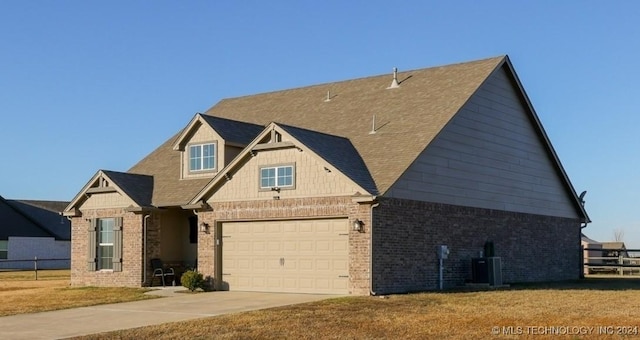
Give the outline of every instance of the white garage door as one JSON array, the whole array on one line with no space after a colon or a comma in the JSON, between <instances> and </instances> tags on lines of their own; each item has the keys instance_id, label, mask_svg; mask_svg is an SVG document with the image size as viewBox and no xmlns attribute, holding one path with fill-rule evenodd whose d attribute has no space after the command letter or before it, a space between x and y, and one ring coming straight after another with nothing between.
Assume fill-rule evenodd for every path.
<instances>
[{"instance_id":1,"label":"white garage door","mask_svg":"<svg viewBox=\"0 0 640 340\"><path fill-rule=\"evenodd\" d=\"M249 291L348 294L348 219L323 219L317 220L235 222L227 222L222 225L222 279L227 283L230 290Z\"/></svg>"}]
</instances>

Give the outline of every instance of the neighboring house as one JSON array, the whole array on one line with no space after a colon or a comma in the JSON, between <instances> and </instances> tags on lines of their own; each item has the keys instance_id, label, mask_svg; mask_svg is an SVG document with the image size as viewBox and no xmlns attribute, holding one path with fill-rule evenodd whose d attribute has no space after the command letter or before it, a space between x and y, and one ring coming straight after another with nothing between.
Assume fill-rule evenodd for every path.
<instances>
[{"instance_id":1,"label":"neighboring house","mask_svg":"<svg viewBox=\"0 0 640 340\"><path fill-rule=\"evenodd\" d=\"M0 269L34 269L34 259L38 257L38 269L53 269L70 268L71 241L71 224L69 220L60 214L70 202L19 200L6 200L0 196Z\"/></svg>"},{"instance_id":2,"label":"neighboring house","mask_svg":"<svg viewBox=\"0 0 640 340\"><path fill-rule=\"evenodd\" d=\"M602 242L601 245L603 250L601 255L604 257L613 257L617 260L619 256L626 257L630 257L626 249L624 242L615 241L613 242Z\"/></svg>"},{"instance_id":3,"label":"neighboring house","mask_svg":"<svg viewBox=\"0 0 640 340\"><path fill-rule=\"evenodd\" d=\"M180 131L126 172L98 170L63 212L72 218L72 285L138 286L151 284L150 258L158 258L178 268L195 264L215 289L371 295L434 289L438 287L437 245L447 245L451 251L444 263L444 287L458 286L471 278L471 260L481 252L486 241L493 241L496 256L501 257L504 282L520 282L577 279L581 273L580 244L581 227L590 221L514 71L508 56L470 62L384 75L223 100L203 114L198 114Z\"/></svg>"},{"instance_id":4,"label":"neighboring house","mask_svg":"<svg viewBox=\"0 0 640 340\"><path fill-rule=\"evenodd\" d=\"M589 238L585 235L581 233L581 245L583 249L583 258L584 256L583 262L591 265L595 265L602 264L602 259L598 259L604 256L602 251L599 249L602 249L602 243ZM590 274L602 269L597 267L590 266L586 265L588 266L584 266L584 274Z\"/></svg>"}]
</instances>

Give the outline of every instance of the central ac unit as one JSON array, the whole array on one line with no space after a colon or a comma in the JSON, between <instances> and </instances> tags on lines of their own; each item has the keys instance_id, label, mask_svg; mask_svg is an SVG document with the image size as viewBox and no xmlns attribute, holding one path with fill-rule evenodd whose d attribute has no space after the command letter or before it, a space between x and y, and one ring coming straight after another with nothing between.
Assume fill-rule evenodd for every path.
<instances>
[{"instance_id":1,"label":"central ac unit","mask_svg":"<svg viewBox=\"0 0 640 340\"><path fill-rule=\"evenodd\" d=\"M493 286L500 286L503 284L502 279L502 274L501 257L487 257L486 260L487 260L488 274L489 284Z\"/></svg>"}]
</instances>

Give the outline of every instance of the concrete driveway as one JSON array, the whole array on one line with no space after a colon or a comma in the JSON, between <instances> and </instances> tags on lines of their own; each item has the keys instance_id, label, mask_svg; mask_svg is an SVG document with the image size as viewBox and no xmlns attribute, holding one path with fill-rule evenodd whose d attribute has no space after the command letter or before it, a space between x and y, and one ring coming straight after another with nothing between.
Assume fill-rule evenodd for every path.
<instances>
[{"instance_id":1,"label":"concrete driveway","mask_svg":"<svg viewBox=\"0 0 640 340\"><path fill-rule=\"evenodd\" d=\"M141 301L78 308L56 311L0 317L0 339L56 339L138 327L157 324L202 318L231 313L269 308L315 301L336 297L332 295L244 292L230 292L226 291L195 294L174 293L175 289L168 288L151 293L167 296L163 298Z\"/></svg>"}]
</instances>

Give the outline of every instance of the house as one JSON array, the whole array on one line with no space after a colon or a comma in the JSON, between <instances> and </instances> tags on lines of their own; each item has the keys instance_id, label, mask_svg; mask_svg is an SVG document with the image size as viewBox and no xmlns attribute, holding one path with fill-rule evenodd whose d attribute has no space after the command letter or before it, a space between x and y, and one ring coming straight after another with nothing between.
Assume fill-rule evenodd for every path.
<instances>
[{"instance_id":1,"label":"house","mask_svg":"<svg viewBox=\"0 0 640 340\"><path fill-rule=\"evenodd\" d=\"M601 256L606 257L610 257L615 258L617 264L617 258L621 256L626 258L630 256L626 250L625 242L617 241L611 242L602 242L601 247L603 250ZM610 261L614 261L612 260L605 260L605 262Z\"/></svg>"},{"instance_id":2,"label":"house","mask_svg":"<svg viewBox=\"0 0 640 340\"><path fill-rule=\"evenodd\" d=\"M584 234L581 234L581 246L583 249L583 263L588 264L584 266L583 274L592 274L603 268L599 267L595 267L595 265L602 264L602 259L598 259L604 256L601 251L602 247L602 243L597 241L590 238Z\"/></svg>"},{"instance_id":3,"label":"house","mask_svg":"<svg viewBox=\"0 0 640 340\"><path fill-rule=\"evenodd\" d=\"M71 225L69 220L60 214L70 202L23 200L7 200L0 196L0 269L34 269L34 259L38 257L38 268L45 269L55 269L70 268L71 242Z\"/></svg>"},{"instance_id":4,"label":"house","mask_svg":"<svg viewBox=\"0 0 640 340\"><path fill-rule=\"evenodd\" d=\"M222 100L203 114L196 114L187 125L126 172L98 170L63 212L72 219L72 285L142 286L151 284L150 258L158 258L180 270L195 263L213 289L350 294L365 295L427 290L439 287L437 248L444 244L451 250L443 266L443 287L459 286L471 278L471 260L479 255L487 241L492 241L502 264L504 282L524 282L575 279L581 275L580 232L590 220L554 150L507 56L482 60L345 81Z\"/></svg>"}]
</instances>

